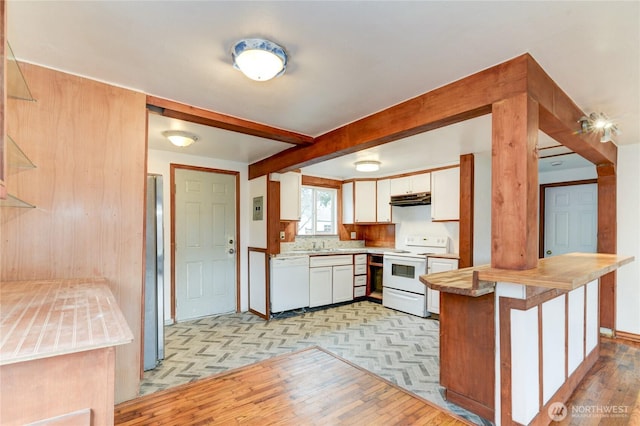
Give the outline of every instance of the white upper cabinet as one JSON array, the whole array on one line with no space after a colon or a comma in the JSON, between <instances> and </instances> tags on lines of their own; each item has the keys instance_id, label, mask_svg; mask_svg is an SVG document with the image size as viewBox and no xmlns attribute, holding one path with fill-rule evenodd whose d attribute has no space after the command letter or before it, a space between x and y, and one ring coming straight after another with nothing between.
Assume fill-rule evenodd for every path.
<instances>
[{"instance_id":1,"label":"white upper cabinet","mask_svg":"<svg viewBox=\"0 0 640 426\"><path fill-rule=\"evenodd\" d=\"M302 177L301 173L291 172L280 174L280 220L299 221L301 216L301 197L300 193L301 187Z\"/></svg>"},{"instance_id":2,"label":"white upper cabinet","mask_svg":"<svg viewBox=\"0 0 640 426\"><path fill-rule=\"evenodd\" d=\"M354 213L353 182L347 182L342 185L342 220L343 224L354 224Z\"/></svg>"},{"instance_id":3,"label":"white upper cabinet","mask_svg":"<svg viewBox=\"0 0 640 426\"><path fill-rule=\"evenodd\" d=\"M377 222L382 223L391 223L391 207L389 203L390 201L390 179L383 179L377 181L377 202L376 200L377 208Z\"/></svg>"},{"instance_id":4,"label":"white upper cabinet","mask_svg":"<svg viewBox=\"0 0 640 426\"><path fill-rule=\"evenodd\" d=\"M435 171L431 173L431 215L433 220L459 220L460 177L460 167L456 167L447 169Z\"/></svg>"},{"instance_id":5,"label":"white upper cabinet","mask_svg":"<svg viewBox=\"0 0 640 426\"><path fill-rule=\"evenodd\" d=\"M422 173L419 174L390 179L390 195L400 195L427 192L431 190L431 173Z\"/></svg>"},{"instance_id":6,"label":"white upper cabinet","mask_svg":"<svg viewBox=\"0 0 640 426\"><path fill-rule=\"evenodd\" d=\"M355 205L354 214L356 223L376 223L376 180L368 180L366 181L355 181L355 190L354 188L355 196Z\"/></svg>"}]
</instances>

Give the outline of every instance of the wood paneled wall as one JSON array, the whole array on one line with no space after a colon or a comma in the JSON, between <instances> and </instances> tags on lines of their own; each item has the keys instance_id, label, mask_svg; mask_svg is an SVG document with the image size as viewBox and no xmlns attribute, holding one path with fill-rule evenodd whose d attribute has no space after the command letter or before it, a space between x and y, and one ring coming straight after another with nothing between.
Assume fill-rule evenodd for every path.
<instances>
[{"instance_id":1,"label":"wood paneled wall","mask_svg":"<svg viewBox=\"0 0 640 426\"><path fill-rule=\"evenodd\" d=\"M144 94L131 91L32 65L22 64L23 71L37 102L9 100L7 106L7 124L10 132L38 168L15 173L8 181L10 191L36 205L35 209L0 208L1 256L0 280L23 280L94 277L106 277L135 337L134 343L118 347L116 351L116 402L137 396L140 372L141 305L143 274L143 241L146 159L146 114Z\"/></svg>"}]
</instances>

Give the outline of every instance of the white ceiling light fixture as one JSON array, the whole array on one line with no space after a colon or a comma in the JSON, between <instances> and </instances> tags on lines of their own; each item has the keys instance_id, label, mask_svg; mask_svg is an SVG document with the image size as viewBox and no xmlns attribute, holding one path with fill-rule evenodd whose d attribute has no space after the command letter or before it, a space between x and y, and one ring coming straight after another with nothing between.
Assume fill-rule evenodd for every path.
<instances>
[{"instance_id":1,"label":"white ceiling light fixture","mask_svg":"<svg viewBox=\"0 0 640 426\"><path fill-rule=\"evenodd\" d=\"M166 137L174 145L180 147L186 147L196 142L199 138L198 136L192 133L184 131L176 130L170 130L162 132L162 135Z\"/></svg>"},{"instance_id":2,"label":"white ceiling light fixture","mask_svg":"<svg viewBox=\"0 0 640 426\"><path fill-rule=\"evenodd\" d=\"M359 172L374 172L379 170L381 163L378 161L371 160L368 160L364 161L357 161L355 164L356 170Z\"/></svg>"},{"instance_id":3,"label":"white ceiling light fixture","mask_svg":"<svg viewBox=\"0 0 640 426\"><path fill-rule=\"evenodd\" d=\"M611 121L603 112L597 113L593 112L588 117L586 116L581 117L579 121L580 125L580 133L597 132L603 132L599 141L603 143L611 141L613 142L613 135L618 135L620 132L616 124Z\"/></svg>"},{"instance_id":4,"label":"white ceiling light fixture","mask_svg":"<svg viewBox=\"0 0 640 426\"><path fill-rule=\"evenodd\" d=\"M255 81L267 81L273 78L281 75L285 72L288 60L286 52L282 47L270 41L262 39L255 38L253 39L244 39L237 42L232 49L233 66L238 69L247 77Z\"/></svg>"}]
</instances>

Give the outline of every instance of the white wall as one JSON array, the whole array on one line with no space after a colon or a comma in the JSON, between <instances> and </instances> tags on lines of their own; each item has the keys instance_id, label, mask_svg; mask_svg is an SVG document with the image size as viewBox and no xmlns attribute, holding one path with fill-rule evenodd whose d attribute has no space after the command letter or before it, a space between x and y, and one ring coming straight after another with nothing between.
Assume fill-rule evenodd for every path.
<instances>
[{"instance_id":1,"label":"white wall","mask_svg":"<svg viewBox=\"0 0 640 426\"><path fill-rule=\"evenodd\" d=\"M491 163L492 159L490 150L484 152L474 153L474 226L473 257L473 265L491 264Z\"/></svg>"},{"instance_id":2,"label":"white wall","mask_svg":"<svg viewBox=\"0 0 640 426\"><path fill-rule=\"evenodd\" d=\"M268 209L267 202L267 176L262 176L249 181L249 195L246 197L250 207L248 246L258 248L267 248L267 213ZM252 212L253 200L256 197L263 197L263 220L253 220Z\"/></svg>"},{"instance_id":3,"label":"white wall","mask_svg":"<svg viewBox=\"0 0 640 426\"><path fill-rule=\"evenodd\" d=\"M240 202L239 222L240 239L238 247L240 251L240 301L241 311L248 310L247 250L249 238L248 220L251 209L248 193L248 164L234 162L157 150L149 150L147 165L149 174L158 174L163 176L164 219L165 285L165 322L170 322L170 310L171 261L172 253L170 243L171 239L170 232L171 228L170 203L170 163L184 165L197 166L230 171L236 171L240 173L240 186L238 195Z\"/></svg>"},{"instance_id":4,"label":"white wall","mask_svg":"<svg viewBox=\"0 0 640 426\"><path fill-rule=\"evenodd\" d=\"M617 311L616 326L617 330L640 335L640 274L640 143L636 144L620 146L618 150L617 183L617 250L619 254L635 256L635 261L620 268L617 273Z\"/></svg>"},{"instance_id":5,"label":"white wall","mask_svg":"<svg viewBox=\"0 0 640 426\"><path fill-rule=\"evenodd\" d=\"M426 235L449 236L451 243L450 251L456 253L459 251L459 222L432 222L431 217L431 205L405 207L392 206L392 214L393 220L396 224L395 229L396 247L400 247L404 246L404 241L408 235Z\"/></svg>"}]
</instances>

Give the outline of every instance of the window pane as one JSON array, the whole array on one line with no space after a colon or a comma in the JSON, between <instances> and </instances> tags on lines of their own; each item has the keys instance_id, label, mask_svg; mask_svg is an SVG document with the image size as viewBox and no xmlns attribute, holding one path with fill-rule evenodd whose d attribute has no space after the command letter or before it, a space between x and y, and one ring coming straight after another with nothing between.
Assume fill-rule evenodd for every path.
<instances>
[{"instance_id":1,"label":"window pane","mask_svg":"<svg viewBox=\"0 0 640 426\"><path fill-rule=\"evenodd\" d=\"M316 234L335 234L334 225L334 209L335 211L334 200L335 190L318 189L316 192L316 210L317 214L316 223Z\"/></svg>"},{"instance_id":2,"label":"window pane","mask_svg":"<svg viewBox=\"0 0 640 426\"><path fill-rule=\"evenodd\" d=\"M337 208L337 190L333 189L304 186L301 189L301 219L298 225L298 235L318 235L337 234L336 214Z\"/></svg>"},{"instance_id":3,"label":"window pane","mask_svg":"<svg viewBox=\"0 0 640 426\"><path fill-rule=\"evenodd\" d=\"M314 196L314 190L310 187L304 187L304 185L301 189L301 218L298 224L298 235L313 235L313 226Z\"/></svg>"}]
</instances>

